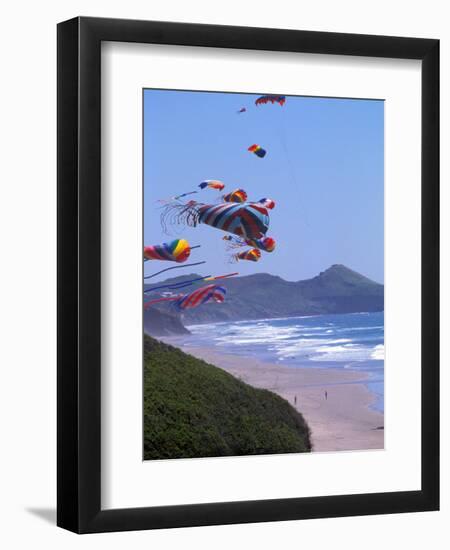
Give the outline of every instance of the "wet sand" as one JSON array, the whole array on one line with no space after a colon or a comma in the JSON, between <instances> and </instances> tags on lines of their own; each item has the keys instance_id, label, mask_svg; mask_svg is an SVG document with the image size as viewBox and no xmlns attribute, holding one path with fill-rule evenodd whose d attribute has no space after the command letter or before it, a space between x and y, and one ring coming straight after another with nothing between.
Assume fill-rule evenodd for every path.
<instances>
[{"instance_id":1,"label":"wet sand","mask_svg":"<svg viewBox=\"0 0 450 550\"><path fill-rule=\"evenodd\" d=\"M339 369L284 367L277 364L266 363L253 358L245 358L229 354L218 353L215 349L185 346L180 345L175 338L163 338L165 342L181 349L185 352L223 369L251 386L270 390L287 400L302 413L312 432L313 451L317 452L351 450L384 449L384 415L380 412L371 409L370 406L376 399L363 383L364 375Z\"/></svg>"}]
</instances>

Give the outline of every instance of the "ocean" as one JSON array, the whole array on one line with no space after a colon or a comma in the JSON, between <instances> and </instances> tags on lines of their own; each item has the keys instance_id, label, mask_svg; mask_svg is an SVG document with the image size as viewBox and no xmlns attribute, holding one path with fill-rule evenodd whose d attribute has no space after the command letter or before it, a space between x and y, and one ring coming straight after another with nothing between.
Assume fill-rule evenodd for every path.
<instances>
[{"instance_id":1,"label":"ocean","mask_svg":"<svg viewBox=\"0 0 450 550\"><path fill-rule=\"evenodd\" d=\"M376 410L384 412L384 312L369 313L362 313L321 315L195 325L187 326L192 335L183 339L183 347L213 347L226 353L242 356L251 356L263 361L293 367L348 369L362 374L362 381L376 397L376 402L371 406Z\"/></svg>"}]
</instances>

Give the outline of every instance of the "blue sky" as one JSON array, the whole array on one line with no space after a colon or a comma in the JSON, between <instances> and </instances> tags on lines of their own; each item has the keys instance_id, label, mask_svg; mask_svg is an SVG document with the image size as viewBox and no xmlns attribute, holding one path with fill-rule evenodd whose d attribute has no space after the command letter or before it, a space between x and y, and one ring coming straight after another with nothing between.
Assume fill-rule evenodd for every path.
<instances>
[{"instance_id":1,"label":"blue sky","mask_svg":"<svg viewBox=\"0 0 450 550\"><path fill-rule=\"evenodd\" d=\"M236 271L243 275L259 272L266 272L294 281L312 277L335 263L343 264L379 282L383 282L384 258L384 103L380 101L288 96L284 106L268 104L256 107L254 103L259 95L201 92L144 90L144 244L156 244L181 236L200 248L192 252L189 262L207 260L203 267L171 272L177 274L195 271L205 275L215 275ZM159 219L160 209L157 200L198 189L198 184L205 179L218 179L226 184L225 193L242 187L253 201L267 196L276 200L276 208L270 212L270 227L267 235L276 238L277 247L273 253L263 255L259 262L241 262L231 266L222 236L226 234L203 224L195 228L174 227L170 236L163 233ZM205 203L216 203L222 193L208 189L190 197ZM268 151L262 160L246 150L255 142ZM146 273L157 271L152 262L146 262ZM246 107L246 113L236 114L241 107Z\"/></svg>"}]
</instances>

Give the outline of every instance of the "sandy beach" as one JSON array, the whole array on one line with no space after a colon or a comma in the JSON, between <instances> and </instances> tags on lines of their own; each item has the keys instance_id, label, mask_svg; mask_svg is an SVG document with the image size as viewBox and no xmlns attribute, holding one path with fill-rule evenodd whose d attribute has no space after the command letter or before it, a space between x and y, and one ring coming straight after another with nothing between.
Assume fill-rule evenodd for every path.
<instances>
[{"instance_id":1,"label":"sandy beach","mask_svg":"<svg viewBox=\"0 0 450 550\"><path fill-rule=\"evenodd\" d=\"M384 449L384 414L369 408L376 398L363 384L364 376L359 373L344 371L340 369L284 367L277 364L266 363L253 358L243 358L234 355L219 353L215 349L185 346L180 345L176 338L163 338L165 342L181 349L185 352L223 369L248 384L256 387L270 390L287 400L302 413L312 432L313 451L318 452L353 450Z\"/></svg>"}]
</instances>

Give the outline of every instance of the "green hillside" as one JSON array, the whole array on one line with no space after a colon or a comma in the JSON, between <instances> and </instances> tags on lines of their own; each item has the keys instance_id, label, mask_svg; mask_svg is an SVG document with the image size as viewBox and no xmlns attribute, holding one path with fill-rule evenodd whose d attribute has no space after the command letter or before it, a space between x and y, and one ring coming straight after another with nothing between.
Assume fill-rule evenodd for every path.
<instances>
[{"instance_id":1,"label":"green hillside","mask_svg":"<svg viewBox=\"0 0 450 550\"><path fill-rule=\"evenodd\" d=\"M145 335L144 346L144 460L159 459L306 452L311 450L309 429L302 416L286 401L272 392L253 388L220 369Z\"/></svg>"}]
</instances>

